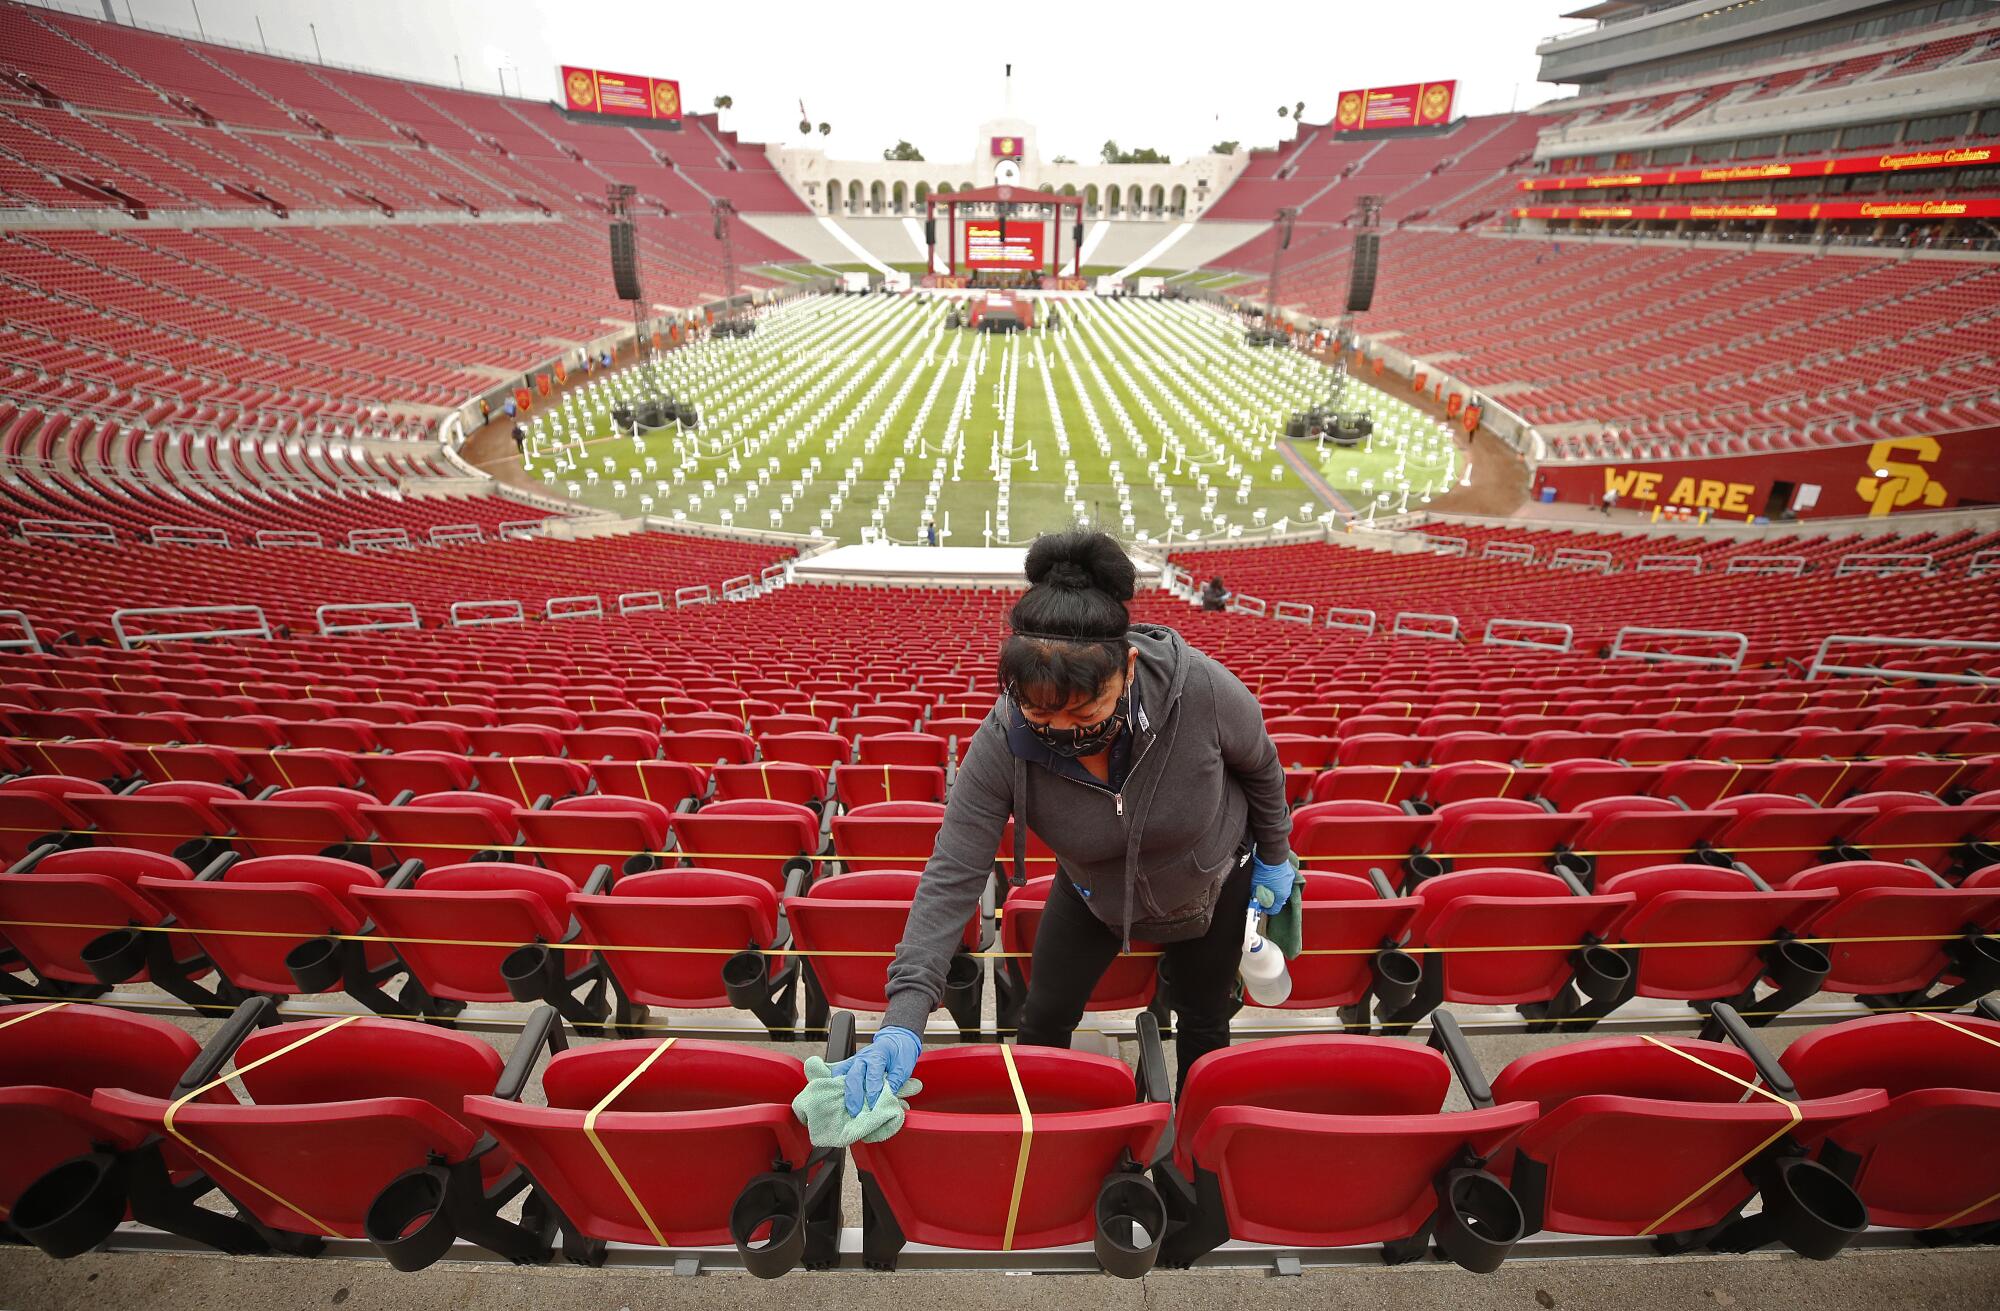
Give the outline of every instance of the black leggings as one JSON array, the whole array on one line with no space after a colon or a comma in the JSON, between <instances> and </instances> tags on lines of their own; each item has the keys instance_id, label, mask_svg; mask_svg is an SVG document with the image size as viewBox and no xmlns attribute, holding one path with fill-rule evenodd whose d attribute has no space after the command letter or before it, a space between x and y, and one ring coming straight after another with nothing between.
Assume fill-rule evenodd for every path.
<instances>
[{"instance_id":1,"label":"black leggings","mask_svg":"<svg viewBox=\"0 0 2000 1311\"><path fill-rule=\"evenodd\" d=\"M1020 1044L1068 1048L1087 1001L1121 946L1117 931L1098 920L1065 873L1057 875L1034 940L1029 986L1017 1038ZM1247 860L1233 869L1221 891L1208 932L1202 937L1162 945L1162 960L1176 1017L1177 1089L1185 1083L1188 1071L1201 1055L1230 1045L1229 1022L1239 1003L1234 992L1252 883Z\"/></svg>"}]
</instances>

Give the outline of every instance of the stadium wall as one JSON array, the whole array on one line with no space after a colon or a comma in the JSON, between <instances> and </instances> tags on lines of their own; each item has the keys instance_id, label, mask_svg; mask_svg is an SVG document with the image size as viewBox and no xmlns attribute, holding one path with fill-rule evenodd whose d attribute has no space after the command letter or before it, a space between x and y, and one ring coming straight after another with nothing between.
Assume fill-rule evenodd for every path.
<instances>
[{"instance_id":1,"label":"stadium wall","mask_svg":"<svg viewBox=\"0 0 2000 1311\"><path fill-rule=\"evenodd\" d=\"M1559 501L1596 503L1608 488L1617 489L1621 508L1679 507L1712 509L1719 518L1765 514L1775 482L1819 487L1817 504L1798 512L1800 519L1851 516L1877 517L1917 511L2000 504L2000 461L1994 457L2000 426L1933 436L1905 436L1834 448L1708 459L1541 465L1538 485L1554 488Z\"/></svg>"}]
</instances>

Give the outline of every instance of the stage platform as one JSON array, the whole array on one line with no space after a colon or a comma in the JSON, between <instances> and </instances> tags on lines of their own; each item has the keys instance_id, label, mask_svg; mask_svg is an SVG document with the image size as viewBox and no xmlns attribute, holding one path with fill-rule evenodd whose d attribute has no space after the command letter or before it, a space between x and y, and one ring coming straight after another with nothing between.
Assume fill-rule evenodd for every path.
<instances>
[{"instance_id":1,"label":"stage platform","mask_svg":"<svg viewBox=\"0 0 2000 1311\"><path fill-rule=\"evenodd\" d=\"M844 546L799 562L792 569L796 583L890 583L909 584L933 581L949 585L1025 585L1023 570L1027 547L953 547L934 548L880 543ZM1134 555L1140 590L1158 586L1160 567L1148 560Z\"/></svg>"}]
</instances>

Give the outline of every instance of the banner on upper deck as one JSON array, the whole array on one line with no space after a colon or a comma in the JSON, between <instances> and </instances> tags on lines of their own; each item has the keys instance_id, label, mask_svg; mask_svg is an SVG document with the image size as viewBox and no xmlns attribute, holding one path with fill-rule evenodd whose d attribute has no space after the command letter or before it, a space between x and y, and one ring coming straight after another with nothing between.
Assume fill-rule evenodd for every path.
<instances>
[{"instance_id":1,"label":"banner on upper deck","mask_svg":"<svg viewBox=\"0 0 2000 1311\"><path fill-rule=\"evenodd\" d=\"M575 112L604 114L613 116L678 121L682 115L678 81L561 65L559 69L566 107Z\"/></svg>"},{"instance_id":2,"label":"banner on upper deck","mask_svg":"<svg viewBox=\"0 0 2000 1311\"><path fill-rule=\"evenodd\" d=\"M1333 127L1338 132L1436 126L1449 122L1455 98L1456 80L1445 80L1343 91L1338 98Z\"/></svg>"},{"instance_id":3,"label":"banner on upper deck","mask_svg":"<svg viewBox=\"0 0 2000 1311\"><path fill-rule=\"evenodd\" d=\"M1851 201L1667 203L1652 204L1516 206L1512 211L1515 218L1605 220L1800 220L1843 219L1931 220L1952 218L2000 216L2000 196L1959 199L1930 199Z\"/></svg>"}]
</instances>

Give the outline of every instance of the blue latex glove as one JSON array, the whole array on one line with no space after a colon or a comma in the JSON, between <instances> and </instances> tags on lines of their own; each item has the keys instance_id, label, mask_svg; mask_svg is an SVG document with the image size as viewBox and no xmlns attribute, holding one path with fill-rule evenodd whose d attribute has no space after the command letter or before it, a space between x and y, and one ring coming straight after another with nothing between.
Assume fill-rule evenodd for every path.
<instances>
[{"instance_id":1,"label":"blue latex glove","mask_svg":"<svg viewBox=\"0 0 2000 1311\"><path fill-rule=\"evenodd\" d=\"M921 1036L905 1027L885 1026L876 1031L870 1044L855 1055L828 1066L828 1072L845 1078L844 1107L850 1118L874 1105L884 1088L900 1089L911 1076L922 1048Z\"/></svg>"},{"instance_id":2,"label":"blue latex glove","mask_svg":"<svg viewBox=\"0 0 2000 1311\"><path fill-rule=\"evenodd\" d=\"M1253 873L1253 901L1267 914L1275 915L1283 908L1291 895L1295 882L1295 869L1289 861L1275 865L1267 865L1253 853L1251 858Z\"/></svg>"}]
</instances>

